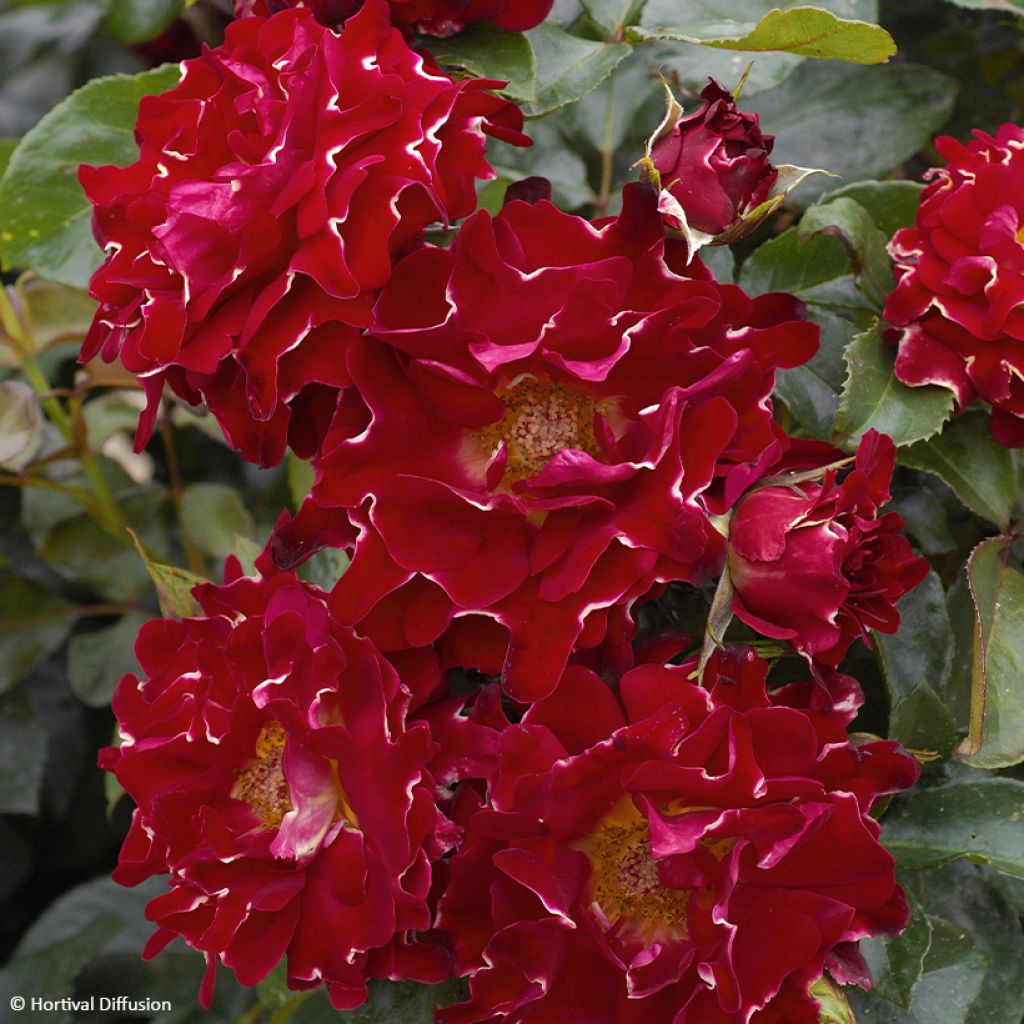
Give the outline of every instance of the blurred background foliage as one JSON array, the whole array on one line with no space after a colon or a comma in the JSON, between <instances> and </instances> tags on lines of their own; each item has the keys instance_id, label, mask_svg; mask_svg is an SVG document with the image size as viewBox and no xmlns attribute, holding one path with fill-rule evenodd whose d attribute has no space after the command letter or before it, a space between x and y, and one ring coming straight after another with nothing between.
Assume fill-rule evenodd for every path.
<instances>
[{"instance_id":1,"label":"blurred background foliage","mask_svg":"<svg viewBox=\"0 0 1024 1024\"><path fill-rule=\"evenodd\" d=\"M848 996L858 1021L885 1024L1020 1024L1024 1002L1024 843L1022 839L1024 731L1024 588L1011 527L1020 513L1021 463L989 439L985 412L974 410L937 434L951 407L944 391L896 389L872 330L889 278L884 243L897 227L912 222L922 173L937 160L931 139L1020 120L1024 93L1024 5L1012 0L831 0L818 6L887 27L900 49L891 63L870 67L776 53L750 55L664 38L682 18L755 20L774 5L763 0L649 0L645 6L608 0L558 0L551 21L521 40L495 39L480 27L430 45L441 61L474 72L500 64L531 117L532 150L492 145L499 178L481 187L480 203L496 209L509 182L534 173L551 178L559 206L589 215L616 212L619 192L663 112L662 73L687 106L711 74L733 88L754 55L741 100L776 138L776 161L830 169L842 177L810 179L772 221L739 245L705 252L717 276L757 293L785 288L801 296L823 329L823 348L810 365L782 373L776 395L788 430L851 445L870 425L887 429L902 446L894 502L935 572L900 605L905 624L898 636L853 649L848 666L870 697L857 728L898 738L928 762L920 789L893 802L884 829L917 912L912 928L896 942L866 942L877 988ZM138 958L150 928L141 910L160 885L125 891L108 880L131 810L96 767L96 751L114 738L109 698L119 676L136 667L131 643L143 620L187 608L187 584L196 577L217 579L229 553L250 565L278 513L308 492L310 467L295 461L262 471L227 450L211 417L168 399L147 451L131 452L142 393L114 366L75 363L93 306L81 289L101 257L89 238L87 209L70 176L77 161L113 151L131 160L130 116L139 96L174 81L167 70L88 88L51 115L49 132L18 150L24 169L0 182L0 251L8 287L0 343L0 807L0 1016L12 995L123 995L172 1001L156 1022L337 1020L321 996L291 1000L275 977L248 993L222 970L213 1011L204 1015L195 1002L202 959L179 943L151 964ZM217 44L230 9L216 0L0 0L0 174L22 136L71 92L100 75L141 73ZM989 678L990 696L1002 717L968 764L953 754L969 727L975 618L1001 675ZM425 1022L458 988L377 987L368 1006L343 1016L350 1022ZM678 585L640 616L645 630L671 624L700 635L711 594ZM328 587L345 567L337 554L318 556L302 571ZM26 1013L30 1021L114 1021L116 1014ZM991 607L975 606L968 584L1001 595Z\"/></svg>"}]
</instances>

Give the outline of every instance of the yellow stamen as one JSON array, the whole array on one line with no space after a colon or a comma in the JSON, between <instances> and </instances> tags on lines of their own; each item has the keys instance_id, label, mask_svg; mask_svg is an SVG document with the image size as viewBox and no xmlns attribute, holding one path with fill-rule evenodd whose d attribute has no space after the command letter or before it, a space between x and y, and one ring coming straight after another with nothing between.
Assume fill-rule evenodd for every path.
<instances>
[{"instance_id":1,"label":"yellow stamen","mask_svg":"<svg viewBox=\"0 0 1024 1024\"><path fill-rule=\"evenodd\" d=\"M282 770L282 759L286 736L285 728L278 721L271 721L263 727L257 740L254 760L239 773L231 792L232 796L247 803L266 828L279 828L284 817L292 808L289 789Z\"/></svg>"},{"instance_id":2,"label":"yellow stamen","mask_svg":"<svg viewBox=\"0 0 1024 1024\"><path fill-rule=\"evenodd\" d=\"M597 458L599 450L594 431L595 402L592 398L575 392L555 382L544 382L532 377L525 377L498 394L507 411L501 420L479 429L477 434L489 458L504 444L507 452L507 461L502 483L507 486L538 474L558 452L567 449L580 450Z\"/></svg>"}]
</instances>

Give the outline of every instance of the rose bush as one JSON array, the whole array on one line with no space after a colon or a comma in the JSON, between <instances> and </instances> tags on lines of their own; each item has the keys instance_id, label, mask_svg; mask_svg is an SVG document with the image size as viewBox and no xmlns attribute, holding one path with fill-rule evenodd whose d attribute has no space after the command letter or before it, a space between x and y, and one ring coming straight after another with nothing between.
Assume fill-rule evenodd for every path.
<instances>
[{"instance_id":1,"label":"rose bush","mask_svg":"<svg viewBox=\"0 0 1024 1024\"><path fill-rule=\"evenodd\" d=\"M1009 117L1018 40L1004 15L962 12L917 0L880 6L908 53L884 70L896 47L883 27L803 4L772 11L738 0L713 24L662 2L555 4L542 0L225 0L13 5L0 6L0 366L0 794L1 1004L82 1021L193 1019L197 997L216 1022L394 1024L1019 1024L1024 945L1013 878L1024 877L1024 761L1021 460L1005 447L1017 429L1018 127L938 143L947 163L924 192L911 180L942 121L957 139ZM184 62L90 81L31 127L9 120L33 87L44 110L95 67L135 68L138 58ZM945 75L919 65L937 59L966 79L959 104ZM951 59L974 25L982 63ZM820 163L843 179L802 181L812 172L777 160ZM743 71L749 51L780 51Z\"/></svg>"}]
</instances>

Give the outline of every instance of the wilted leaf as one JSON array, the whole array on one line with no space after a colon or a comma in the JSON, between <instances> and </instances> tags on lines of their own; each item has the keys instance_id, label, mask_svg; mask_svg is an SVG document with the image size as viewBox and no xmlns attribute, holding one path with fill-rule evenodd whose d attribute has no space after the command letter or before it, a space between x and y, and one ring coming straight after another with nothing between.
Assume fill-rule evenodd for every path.
<instances>
[{"instance_id":1,"label":"wilted leaf","mask_svg":"<svg viewBox=\"0 0 1024 1024\"><path fill-rule=\"evenodd\" d=\"M43 440L43 417L36 394L29 385L20 380L13 379L0 382L0 467L19 472L33 460Z\"/></svg>"}]
</instances>

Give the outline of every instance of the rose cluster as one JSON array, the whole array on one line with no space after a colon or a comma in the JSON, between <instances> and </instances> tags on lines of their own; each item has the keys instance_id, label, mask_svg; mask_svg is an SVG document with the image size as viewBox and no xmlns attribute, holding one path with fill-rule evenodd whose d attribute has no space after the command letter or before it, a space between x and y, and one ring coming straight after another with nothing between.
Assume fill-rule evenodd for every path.
<instances>
[{"instance_id":1,"label":"rose cluster","mask_svg":"<svg viewBox=\"0 0 1024 1024\"><path fill-rule=\"evenodd\" d=\"M273 465L289 446L315 466L313 490L294 516L282 513L251 577L229 558L223 584L196 587L197 616L148 623L137 640L141 675L121 679L114 700L122 742L101 756L137 805L115 877L126 885L166 875L169 889L146 908L157 929L144 956L180 937L207 957L201 1000L208 1006L218 963L252 986L283 961L290 988L324 987L337 1008L360 1005L369 979L468 979L468 1000L438 1011L438 1024L570 1020L606 1024L813 1024L816 982L871 984L858 940L903 929L909 909L871 812L876 800L915 782L917 762L892 742L847 734L862 695L839 665L853 641L897 628L896 601L925 574L886 504L895 451L888 437L867 433L853 459L827 445L791 439L776 421L771 398L777 372L812 358L819 335L797 299L719 283L666 221L666 208L690 202L689 221L717 232L760 203L774 179L769 143L717 85L704 115L678 122L655 160L704 163L667 202L648 182L626 186L619 214L594 220L557 210L539 178L511 185L500 213L474 212L474 179L490 177L485 135L523 144L521 112L495 93L501 82L448 78L413 38L486 16L508 27L544 16L528 4L423 4L418 0L301 6L267 1L246 6L223 45L184 65L181 84L140 107L137 164L81 171L108 256L92 282L100 306L83 354L120 358L150 397L138 443L150 433L165 389L208 408L246 459ZM709 646L677 629L652 635L643 616L683 589L710 596L717 583L746 629L790 646L784 686L751 645ZM298 566L321 547L344 549L351 564L329 592L300 579ZM429 229L462 221L448 242Z\"/></svg>"}]
</instances>

